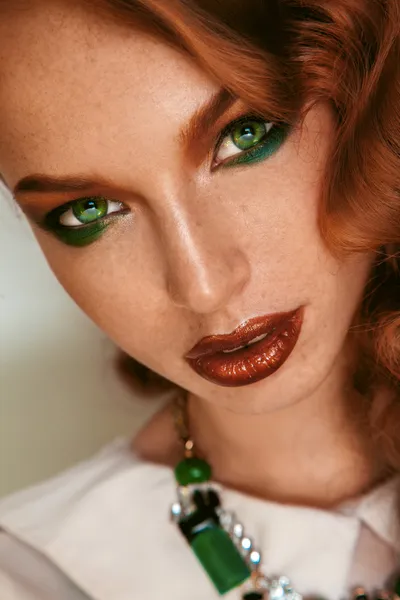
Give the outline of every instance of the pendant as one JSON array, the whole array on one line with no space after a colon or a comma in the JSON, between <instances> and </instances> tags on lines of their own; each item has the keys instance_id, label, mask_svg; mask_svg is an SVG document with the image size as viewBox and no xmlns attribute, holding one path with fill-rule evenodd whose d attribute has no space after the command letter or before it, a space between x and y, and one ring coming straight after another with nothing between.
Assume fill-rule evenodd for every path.
<instances>
[{"instance_id":1,"label":"pendant","mask_svg":"<svg viewBox=\"0 0 400 600\"><path fill-rule=\"evenodd\" d=\"M175 475L178 485L178 500L171 508L171 518L177 525L220 595L224 595L233 589L243 585L243 600L302 600L302 596L293 589L288 578L270 579L260 571L261 555L253 546L252 540L246 535L242 524L236 520L233 514L222 509L219 494L210 484L211 468L204 460L189 456L178 464L175 470Z\"/></svg>"},{"instance_id":2,"label":"pendant","mask_svg":"<svg viewBox=\"0 0 400 600\"><path fill-rule=\"evenodd\" d=\"M227 532L221 525L219 517L220 498L214 489L195 487L179 488L178 495L180 501L172 506L172 517L218 591L222 595L237 587L250 577L251 573L248 565Z\"/></svg>"}]
</instances>

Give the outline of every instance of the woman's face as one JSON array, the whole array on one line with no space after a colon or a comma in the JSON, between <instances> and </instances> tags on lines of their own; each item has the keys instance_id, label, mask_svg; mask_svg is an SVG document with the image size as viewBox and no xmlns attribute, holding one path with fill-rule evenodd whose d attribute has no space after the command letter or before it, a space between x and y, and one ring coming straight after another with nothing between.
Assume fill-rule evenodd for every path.
<instances>
[{"instance_id":1,"label":"woman's face","mask_svg":"<svg viewBox=\"0 0 400 600\"><path fill-rule=\"evenodd\" d=\"M303 126L285 133L254 117L225 134L218 148L218 135L232 121L250 112L242 102L227 105L214 124L188 130L189 123L219 90L219 84L181 53L135 30L88 13L76 3L38 1L20 10L6 9L0 23L0 172L33 226L33 230L54 273L72 298L121 348L147 366L199 396L238 412L265 412L300 401L317 390L337 363L368 275L371 257L356 257L340 263L324 248L317 226L318 197L333 131L333 120L327 106L313 107ZM228 333L250 318L302 309L302 327L297 340L273 374L250 384L246 378L236 386L208 380L190 367L184 356L204 336Z\"/></svg>"}]
</instances>

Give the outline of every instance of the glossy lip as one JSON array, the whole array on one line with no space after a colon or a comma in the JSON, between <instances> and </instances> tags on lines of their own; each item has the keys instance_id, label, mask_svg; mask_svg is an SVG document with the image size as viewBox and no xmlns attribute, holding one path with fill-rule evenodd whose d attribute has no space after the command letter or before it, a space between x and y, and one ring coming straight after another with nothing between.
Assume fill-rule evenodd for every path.
<instances>
[{"instance_id":1,"label":"glossy lip","mask_svg":"<svg viewBox=\"0 0 400 600\"><path fill-rule=\"evenodd\" d=\"M296 345L303 321L304 306L286 313L277 313L254 318L246 321L229 334L215 335L205 337L186 354L185 359L195 372L206 379L219 385L233 387L247 385L261 380L276 372L284 363ZM254 343L250 342L261 336L266 337Z\"/></svg>"}]
</instances>

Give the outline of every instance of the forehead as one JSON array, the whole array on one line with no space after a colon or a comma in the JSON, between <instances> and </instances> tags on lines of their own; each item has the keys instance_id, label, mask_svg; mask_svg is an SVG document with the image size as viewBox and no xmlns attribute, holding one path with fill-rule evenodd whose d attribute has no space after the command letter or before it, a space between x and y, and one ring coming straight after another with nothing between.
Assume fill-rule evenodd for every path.
<instances>
[{"instance_id":1,"label":"forehead","mask_svg":"<svg viewBox=\"0 0 400 600\"><path fill-rule=\"evenodd\" d=\"M127 149L137 147L138 135L143 152L148 141L144 135L146 125L151 132L162 127L166 133L180 127L189 117L218 87L189 57L166 45L163 41L115 21L105 14L95 15L76 2L35 2L31 8L18 11L10 11L0 23L0 171L12 162L10 154L16 153L20 170L27 168L31 171L61 170L60 159L71 163L67 168L75 170L88 155L88 148L94 162L104 156L104 148L112 141L113 146L124 144Z\"/></svg>"}]
</instances>

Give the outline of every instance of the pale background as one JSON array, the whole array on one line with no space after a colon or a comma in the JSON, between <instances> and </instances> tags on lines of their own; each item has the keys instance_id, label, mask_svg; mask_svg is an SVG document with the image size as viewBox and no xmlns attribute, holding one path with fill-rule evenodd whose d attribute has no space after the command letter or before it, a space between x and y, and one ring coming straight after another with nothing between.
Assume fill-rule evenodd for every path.
<instances>
[{"instance_id":1,"label":"pale background","mask_svg":"<svg viewBox=\"0 0 400 600\"><path fill-rule=\"evenodd\" d=\"M0 186L0 497L48 477L95 452L98 448L119 436L131 436L160 404L132 398L132 392L117 377L112 362L115 352L113 345L85 316L62 289L48 267L23 216L18 210L10 196Z\"/></svg>"}]
</instances>

